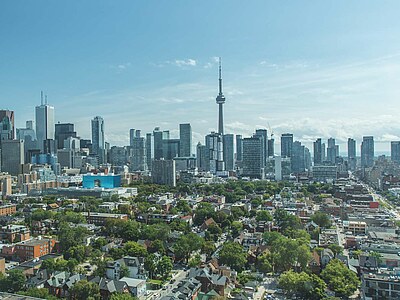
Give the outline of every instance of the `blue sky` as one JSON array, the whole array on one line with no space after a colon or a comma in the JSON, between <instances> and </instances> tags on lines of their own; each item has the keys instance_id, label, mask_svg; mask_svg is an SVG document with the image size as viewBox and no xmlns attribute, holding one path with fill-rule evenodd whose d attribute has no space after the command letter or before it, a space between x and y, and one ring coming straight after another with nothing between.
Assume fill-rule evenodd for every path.
<instances>
[{"instance_id":1,"label":"blue sky","mask_svg":"<svg viewBox=\"0 0 400 300\"><path fill-rule=\"evenodd\" d=\"M341 143L351 136L360 141L362 135L374 135L377 142L376 148L383 151L389 149L389 141L400 139L400 38L399 1L148 1L103 1L97 0L75 1L0 1L0 107L16 110L17 126L23 126L25 120L34 118L34 106L40 103L40 91L44 90L56 111L56 121L75 123L79 136L90 137L90 118L100 114L105 118L107 139L113 144L127 144L129 128L137 128L147 132L158 126L176 135L179 122L191 122L195 141L203 140L201 136L217 128L217 67L215 58L221 55L223 62L224 92L226 97L225 114L226 132L250 135L256 127L271 127L277 136L285 132L293 132L295 137L308 145L317 137L336 137Z\"/></svg>"}]
</instances>

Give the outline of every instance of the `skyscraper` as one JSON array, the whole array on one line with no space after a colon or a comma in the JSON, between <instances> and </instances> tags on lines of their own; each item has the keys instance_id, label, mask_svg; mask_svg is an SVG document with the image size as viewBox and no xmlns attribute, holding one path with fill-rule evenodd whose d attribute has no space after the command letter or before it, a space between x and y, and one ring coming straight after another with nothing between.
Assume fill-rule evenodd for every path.
<instances>
[{"instance_id":1,"label":"skyscraper","mask_svg":"<svg viewBox=\"0 0 400 300\"><path fill-rule=\"evenodd\" d=\"M191 126L188 122L187 124L179 124L180 128L179 132L180 136L180 152L179 156L182 157L190 157L192 153L192 131Z\"/></svg>"},{"instance_id":2,"label":"skyscraper","mask_svg":"<svg viewBox=\"0 0 400 300\"><path fill-rule=\"evenodd\" d=\"M364 136L363 139L361 146L361 167L363 168L372 167L374 163L374 141L373 136Z\"/></svg>"},{"instance_id":3,"label":"skyscraper","mask_svg":"<svg viewBox=\"0 0 400 300\"><path fill-rule=\"evenodd\" d=\"M274 141L273 134L271 134L271 139L268 140L268 157L274 157L275 153L274 146Z\"/></svg>"},{"instance_id":4,"label":"skyscraper","mask_svg":"<svg viewBox=\"0 0 400 300\"><path fill-rule=\"evenodd\" d=\"M225 163L225 170L230 171L234 170L234 135L232 134L225 134L223 137L223 159Z\"/></svg>"},{"instance_id":5,"label":"skyscraper","mask_svg":"<svg viewBox=\"0 0 400 300\"><path fill-rule=\"evenodd\" d=\"M223 143L222 136L218 133L212 132L205 137L206 151L206 171L210 171L213 175L225 171L225 165L223 159Z\"/></svg>"},{"instance_id":6,"label":"skyscraper","mask_svg":"<svg viewBox=\"0 0 400 300\"><path fill-rule=\"evenodd\" d=\"M176 170L175 161L173 160L166 160L163 159L159 160L154 160L152 164L152 172L151 176L154 183L159 184L167 185L175 187L176 185Z\"/></svg>"},{"instance_id":7,"label":"skyscraper","mask_svg":"<svg viewBox=\"0 0 400 300\"><path fill-rule=\"evenodd\" d=\"M265 129L257 129L255 133L255 136L257 136L261 138L262 146L262 159L263 167L267 166L266 165L267 160L268 156L268 139L267 130Z\"/></svg>"},{"instance_id":8,"label":"skyscraper","mask_svg":"<svg viewBox=\"0 0 400 300\"><path fill-rule=\"evenodd\" d=\"M354 139L350 138L348 138L348 162L350 170L354 171L356 168L356 142Z\"/></svg>"},{"instance_id":9,"label":"skyscraper","mask_svg":"<svg viewBox=\"0 0 400 300\"><path fill-rule=\"evenodd\" d=\"M77 133L74 130L74 124L68 123L57 123L59 124L55 124L55 137L57 149L63 149L64 147L64 142L67 138L72 137L77 137Z\"/></svg>"},{"instance_id":10,"label":"skyscraper","mask_svg":"<svg viewBox=\"0 0 400 300\"><path fill-rule=\"evenodd\" d=\"M206 171L207 169L206 148L206 146L201 144L200 141L197 145L196 150L196 164L199 171Z\"/></svg>"},{"instance_id":11,"label":"skyscraper","mask_svg":"<svg viewBox=\"0 0 400 300\"><path fill-rule=\"evenodd\" d=\"M287 133L281 135L281 156L284 157L291 157L292 153L293 141L293 134Z\"/></svg>"},{"instance_id":12,"label":"skyscraper","mask_svg":"<svg viewBox=\"0 0 400 300\"><path fill-rule=\"evenodd\" d=\"M15 123L14 116L14 111L6 110L0 110L0 144L2 140L11 140L15 139L15 126L14 121Z\"/></svg>"},{"instance_id":13,"label":"skyscraper","mask_svg":"<svg viewBox=\"0 0 400 300\"><path fill-rule=\"evenodd\" d=\"M236 160L238 161L242 161L243 146L242 141L242 135L236 135Z\"/></svg>"},{"instance_id":14,"label":"skyscraper","mask_svg":"<svg viewBox=\"0 0 400 300\"><path fill-rule=\"evenodd\" d=\"M2 140L1 163L1 169L3 172L7 172L11 175L16 176L20 174L22 170L22 166L25 162L24 157L24 140Z\"/></svg>"},{"instance_id":15,"label":"skyscraper","mask_svg":"<svg viewBox=\"0 0 400 300\"><path fill-rule=\"evenodd\" d=\"M43 93L42 95L42 101L40 106L36 106L36 134L38 145L38 147L43 153L44 149L44 140L54 139L55 135L54 112L54 107L47 104L47 99L45 105L43 102Z\"/></svg>"},{"instance_id":16,"label":"skyscraper","mask_svg":"<svg viewBox=\"0 0 400 300\"><path fill-rule=\"evenodd\" d=\"M322 142L321 138L319 138L313 143L314 157L314 165L318 165L322 164L323 160L322 147Z\"/></svg>"},{"instance_id":17,"label":"skyscraper","mask_svg":"<svg viewBox=\"0 0 400 300\"><path fill-rule=\"evenodd\" d=\"M219 115L218 128L218 132L220 135L224 135L223 115L223 105L225 102L225 96L223 95L222 88L222 77L221 62L221 58L219 58L219 93L217 97L216 98L216 103L218 104L219 108Z\"/></svg>"},{"instance_id":18,"label":"skyscraper","mask_svg":"<svg viewBox=\"0 0 400 300\"><path fill-rule=\"evenodd\" d=\"M327 162L328 160L331 164L335 164L336 160L336 158L338 155L339 154L335 152L337 151L335 140L334 138L330 138L328 139L327 156Z\"/></svg>"},{"instance_id":19,"label":"skyscraper","mask_svg":"<svg viewBox=\"0 0 400 300\"><path fill-rule=\"evenodd\" d=\"M180 139L163 139L163 155L162 157L167 160L171 160L174 158L179 157L180 151Z\"/></svg>"},{"instance_id":20,"label":"skyscraper","mask_svg":"<svg viewBox=\"0 0 400 300\"><path fill-rule=\"evenodd\" d=\"M152 133L147 133L146 135L146 139L145 143L146 147L146 158L147 166L148 170L152 170L152 160L154 157L154 142Z\"/></svg>"},{"instance_id":21,"label":"skyscraper","mask_svg":"<svg viewBox=\"0 0 400 300\"><path fill-rule=\"evenodd\" d=\"M392 141L391 144L391 159L393 162L400 163L400 141Z\"/></svg>"},{"instance_id":22,"label":"skyscraper","mask_svg":"<svg viewBox=\"0 0 400 300\"><path fill-rule=\"evenodd\" d=\"M295 141L293 144L291 160L291 171L294 173L300 173L305 171L305 147L299 141Z\"/></svg>"},{"instance_id":23,"label":"skyscraper","mask_svg":"<svg viewBox=\"0 0 400 300\"><path fill-rule=\"evenodd\" d=\"M263 172L264 172L262 160L262 138L255 136L249 138L243 138L243 169L242 176L247 177L254 178L263 179Z\"/></svg>"},{"instance_id":24,"label":"skyscraper","mask_svg":"<svg viewBox=\"0 0 400 300\"><path fill-rule=\"evenodd\" d=\"M153 131L154 149L154 159L157 160L161 159L163 156L163 134L162 130L161 132L159 127L156 127Z\"/></svg>"},{"instance_id":25,"label":"skyscraper","mask_svg":"<svg viewBox=\"0 0 400 300\"><path fill-rule=\"evenodd\" d=\"M130 142L129 153L130 167L132 171L143 171L147 170L146 161L146 152L145 141L144 137L141 137L141 131L132 129L130 131Z\"/></svg>"},{"instance_id":26,"label":"skyscraper","mask_svg":"<svg viewBox=\"0 0 400 300\"><path fill-rule=\"evenodd\" d=\"M105 137L104 124L104 120L101 116L97 116L91 121L92 129L92 154L97 155L99 158L99 163L101 164L106 162L105 151Z\"/></svg>"}]
</instances>

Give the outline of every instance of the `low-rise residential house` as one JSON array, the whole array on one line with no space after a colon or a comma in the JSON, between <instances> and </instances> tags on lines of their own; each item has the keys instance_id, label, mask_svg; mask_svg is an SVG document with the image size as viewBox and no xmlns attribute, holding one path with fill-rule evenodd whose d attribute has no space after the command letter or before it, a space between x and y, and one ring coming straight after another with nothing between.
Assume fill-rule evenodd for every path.
<instances>
[{"instance_id":1,"label":"low-rise residential house","mask_svg":"<svg viewBox=\"0 0 400 300\"><path fill-rule=\"evenodd\" d=\"M309 266L312 273L317 274L319 274L321 270L321 265L320 256L317 251L313 251L311 254L311 258L309 262Z\"/></svg>"},{"instance_id":2,"label":"low-rise residential house","mask_svg":"<svg viewBox=\"0 0 400 300\"><path fill-rule=\"evenodd\" d=\"M329 249L323 249L320 256L321 265L324 267L335 257L333 251Z\"/></svg>"},{"instance_id":3,"label":"low-rise residential house","mask_svg":"<svg viewBox=\"0 0 400 300\"><path fill-rule=\"evenodd\" d=\"M133 278L125 277L124 277L119 280L121 282L125 282L127 285L130 293L136 297L140 299L144 298L147 292L146 284L146 280Z\"/></svg>"},{"instance_id":4,"label":"low-rise residential house","mask_svg":"<svg viewBox=\"0 0 400 300\"><path fill-rule=\"evenodd\" d=\"M218 274L213 274L208 267L203 268L194 268L190 269L188 277L197 279L201 284L201 290L204 294L214 289L220 296L226 296L227 292L229 281L228 277Z\"/></svg>"},{"instance_id":5,"label":"low-rise residential house","mask_svg":"<svg viewBox=\"0 0 400 300\"><path fill-rule=\"evenodd\" d=\"M138 257L133 257L127 256L118 260L109 262L107 263L106 272L106 277L109 279L113 279L118 280L122 277L121 275L123 268L128 268L128 278L141 279L146 280L148 276L147 272L144 268L144 258Z\"/></svg>"},{"instance_id":6,"label":"low-rise residential house","mask_svg":"<svg viewBox=\"0 0 400 300\"><path fill-rule=\"evenodd\" d=\"M90 281L99 285L100 292L101 298L105 300L110 298L112 294L117 293L122 294L129 293L129 289L126 283L121 281L111 279L103 278L97 276L90 280Z\"/></svg>"},{"instance_id":7,"label":"low-rise residential house","mask_svg":"<svg viewBox=\"0 0 400 300\"><path fill-rule=\"evenodd\" d=\"M162 300L191 300L200 299L196 297L198 297L202 286L201 282L195 278L186 278L179 283L177 287L172 290L173 291L160 299Z\"/></svg>"}]
</instances>

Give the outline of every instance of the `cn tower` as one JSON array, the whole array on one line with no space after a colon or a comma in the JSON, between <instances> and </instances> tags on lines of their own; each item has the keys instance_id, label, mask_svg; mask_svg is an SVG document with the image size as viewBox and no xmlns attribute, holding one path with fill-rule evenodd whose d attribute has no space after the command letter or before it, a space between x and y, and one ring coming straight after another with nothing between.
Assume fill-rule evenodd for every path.
<instances>
[{"instance_id":1,"label":"cn tower","mask_svg":"<svg viewBox=\"0 0 400 300\"><path fill-rule=\"evenodd\" d=\"M225 102L225 97L222 92L222 81L221 62L221 58L219 58L219 93L217 97L216 98L216 102L219 106L219 115L218 128L218 132L221 136L224 135L223 115L223 105Z\"/></svg>"}]
</instances>

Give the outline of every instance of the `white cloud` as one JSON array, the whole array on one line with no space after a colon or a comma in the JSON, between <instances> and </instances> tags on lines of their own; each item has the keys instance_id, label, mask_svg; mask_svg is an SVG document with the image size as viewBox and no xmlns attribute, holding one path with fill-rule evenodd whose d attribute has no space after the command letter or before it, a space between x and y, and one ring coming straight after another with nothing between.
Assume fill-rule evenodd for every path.
<instances>
[{"instance_id":1,"label":"white cloud","mask_svg":"<svg viewBox=\"0 0 400 300\"><path fill-rule=\"evenodd\" d=\"M174 64L179 67L191 66L195 66L197 65L197 61L194 59L188 58L190 59L184 59L182 60L178 59L173 62L173 64Z\"/></svg>"}]
</instances>

